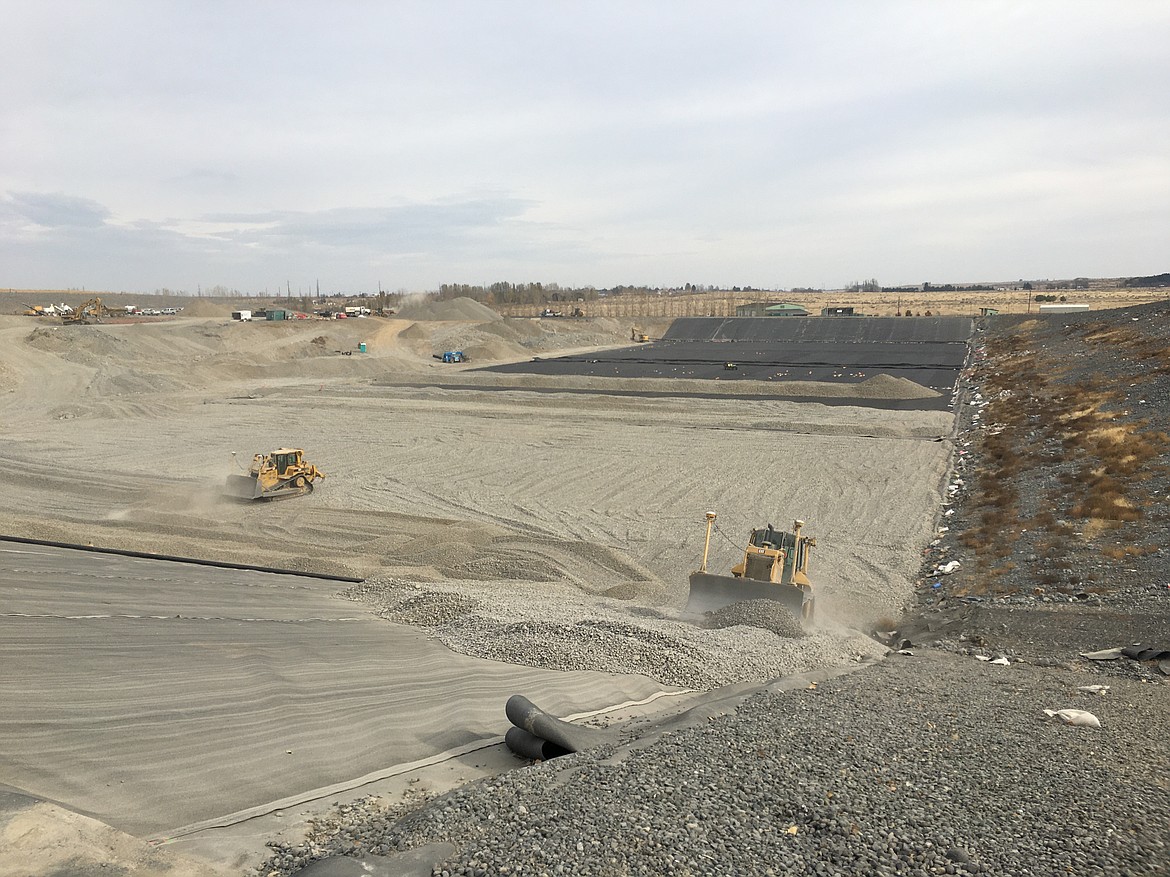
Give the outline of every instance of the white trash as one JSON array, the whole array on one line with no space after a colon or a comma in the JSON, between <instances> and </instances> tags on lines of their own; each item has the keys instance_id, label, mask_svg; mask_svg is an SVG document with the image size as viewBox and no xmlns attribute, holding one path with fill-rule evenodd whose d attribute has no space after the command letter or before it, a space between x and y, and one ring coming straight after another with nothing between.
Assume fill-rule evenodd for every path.
<instances>
[{"instance_id":1,"label":"white trash","mask_svg":"<svg viewBox=\"0 0 1170 877\"><path fill-rule=\"evenodd\" d=\"M1102 696L1106 695L1112 686L1100 684L1092 684L1078 687L1078 690Z\"/></svg>"},{"instance_id":2,"label":"white trash","mask_svg":"<svg viewBox=\"0 0 1170 877\"><path fill-rule=\"evenodd\" d=\"M1073 726L1098 728L1102 727L1099 720L1093 713L1084 710L1072 709L1051 710L1045 709L1045 713L1048 717L1060 719L1064 724Z\"/></svg>"}]
</instances>

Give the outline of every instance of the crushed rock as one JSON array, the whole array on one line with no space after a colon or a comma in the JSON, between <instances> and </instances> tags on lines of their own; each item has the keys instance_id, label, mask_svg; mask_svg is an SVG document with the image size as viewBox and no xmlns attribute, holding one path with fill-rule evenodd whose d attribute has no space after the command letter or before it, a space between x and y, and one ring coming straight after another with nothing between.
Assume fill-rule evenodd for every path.
<instances>
[{"instance_id":1,"label":"crushed rock","mask_svg":"<svg viewBox=\"0 0 1170 877\"><path fill-rule=\"evenodd\" d=\"M593 598L562 582L471 581L432 583L393 577L370 579L340 592L342 597L367 604L388 621L426 628L452 651L471 656L546 669L583 670L644 675L664 685L703 690L745 681L764 681L825 666L838 666L886 654L889 649L859 631L822 628L803 631L798 621L774 601L743 601L704 619L604 598Z\"/></svg>"}]
</instances>

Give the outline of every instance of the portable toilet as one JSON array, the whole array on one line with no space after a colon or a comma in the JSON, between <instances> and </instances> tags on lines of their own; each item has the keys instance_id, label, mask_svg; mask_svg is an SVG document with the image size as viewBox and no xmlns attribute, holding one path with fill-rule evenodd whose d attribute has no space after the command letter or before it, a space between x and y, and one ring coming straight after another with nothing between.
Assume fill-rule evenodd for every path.
<instances>
[{"instance_id":1,"label":"portable toilet","mask_svg":"<svg viewBox=\"0 0 1170 877\"><path fill-rule=\"evenodd\" d=\"M359 352L363 353L367 353L367 346L365 341L361 341L358 345Z\"/></svg>"}]
</instances>

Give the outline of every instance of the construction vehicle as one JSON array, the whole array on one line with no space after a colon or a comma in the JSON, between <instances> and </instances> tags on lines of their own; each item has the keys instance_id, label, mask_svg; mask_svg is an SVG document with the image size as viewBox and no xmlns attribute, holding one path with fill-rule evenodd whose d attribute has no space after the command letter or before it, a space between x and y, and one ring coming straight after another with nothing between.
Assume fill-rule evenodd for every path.
<instances>
[{"instance_id":1,"label":"construction vehicle","mask_svg":"<svg viewBox=\"0 0 1170 877\"><path fill-rule=\"evenodd\" d=\"M444 363L460 363L469 361L469 357L462 351L447 351L442 354L434 354L434 357Z\"/></svg>"},{"instance_id":2,"label":"construction vehicle","mask_svg":"<svg viewBox=\"0 0 1170 877\"><path fill-rule=\"evenodd\" d=\"M303 449L281 448L266 454L259 453L254 456L248 474L233 474L228 477L229 494L243 499L254 500L305 495L314 491L314 481L326 477L324 473L303 459Z\"/></svg>"},{"instance_id":3,"label":"construction vehicle","mask_svg":"<svg viewBox=\"0 0 1170 877\"><path fill-rule=\"evenodd\" d=\"M815 537L801 535L805 521L794 520L792 532L776 530L771 524L751 531L742 562L733 567L730 575L717 575L706 572L712 528L716 519L716 513L706 512L707 529L701 568L690 575L690 590L687 611L696 614L709 612L740 601L765 599L781 602L805 623L811 621L814 613L814 597L807 570L811 550L816 544Z\"/></svg>"},{"instance_id":4,"label":"construction vehicle","mask_svg":"<svg viewBox=\"0 0 1170 877\"><path fill-rule=\"evenodd\" d=\"M642 343L650 342L650 337L647 333L642 333L637 327L633 327L631 331L631 340Z\"/></svg>"},{"instance_id":5,"label":"construction vehicle","mask_svg":"<svg viewBox=\"0 0 1170 877\"><path fill-rule=\"evenodd\" d=\"M51 312L41 305L34 305L25 303L26 310L23 311L23 315L28 316L40 317L47 316L51 313L55 313L55 309Z\"/></svg>"},{"instance_id":6,"label":"construction vehicle","mask_svg":"<svg viewBox=\"0 0 1170 877\"><path fill-rule=\"evenodd\" d=\"M101 322L103 316L108 316L112 312L105 306L100 298L93 298L83 303L74 309L61 314L62 324L67 325L84 325Z\"/></svg>"}]
</instances>

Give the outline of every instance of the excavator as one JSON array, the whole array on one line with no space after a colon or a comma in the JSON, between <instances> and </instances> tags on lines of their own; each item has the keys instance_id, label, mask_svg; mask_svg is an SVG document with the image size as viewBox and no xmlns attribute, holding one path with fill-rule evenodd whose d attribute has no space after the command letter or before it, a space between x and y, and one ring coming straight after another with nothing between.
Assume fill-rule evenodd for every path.
<instances>
[{"instance_id":1,"label":"excavator","mask_svg":"<svg viewBox=\"0 0 1170 877\"><path fill-rule=\"evenodd\" d=\"M83 303L70 311L61 313L62 325L78 325L94 323L100 323L103 316L111 315L110 309L104 305L100 298L93 298Z\"/></svg>"},{"instance_id":2,"label":"excavator","mask_svg":"<svg viewBox=\"0 0 1170 877\"><path fill-rule=\"evenodd\" d=\"M742 562L731 568L731 575L716 575L706 571L712 529L717 516L714 512L706 512L707 529L701 568L690 575L690 589L687 611L694 614L709 612L740 601L766 599L780 602L805 623L812 622L815 605L812 586L806 574L811 551L816 544L815 537L801 535L805 521L795 520L791 531L776 530L771 524L751 531Z\"/></svg>"},{"instance_id":3,"label":"excavator","mask_svg":"<svg viewBox=\"0 0 1170 877\"><path fill-rule=\"evenodd\" d=\"M303 449L281 448L269 453L259 453L254 456L248 473L229 475L227 486L230 494L240 499L255 500L306 495L314 490L314 481L326 477L324 473L303 459Z\"/></svg>"}]
</instances>

